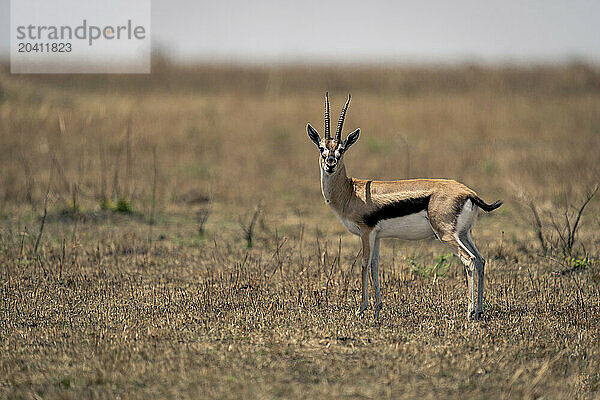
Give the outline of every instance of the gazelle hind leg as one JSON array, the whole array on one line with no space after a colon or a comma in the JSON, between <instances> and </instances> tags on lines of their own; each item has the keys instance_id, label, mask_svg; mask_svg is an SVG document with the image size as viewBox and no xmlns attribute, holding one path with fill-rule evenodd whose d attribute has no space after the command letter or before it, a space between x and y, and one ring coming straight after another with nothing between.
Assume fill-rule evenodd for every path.
<instances>
[{"instance_id":1,"label":"gazelle hind leg","mask_svg":"<svg viewBox=\"0 0 600 400\"><path fill-rule=\"evenodd\" d=\"M455 246L440 240L442 243L446 244L446 247L450 250L453 255L460 259L461 259L459 254L458 247L460 246ZM468 275L466 267L465 269L464 267L463 272L464 272L465 284L468 288Z\"/></svg>"},{"instance_id":2,"label":"gazelle hind leg","mask_svg":"<svg viewBox=\"0 0 600 400\"><path fill-rule=\"evenodd\" d=\"M375 319L379 319L379 314L382 307L382 302L380 289L380 285L378 275L379 253L379 249L380 239L376 238L374 242L371 261L371 276L375 290L376 298L376 305L374 313Z\"/></svg>"},{"instance_id":3,"label":"gazelle hind leg","mask_svg":"<svg viewBox=\"0 0 600 400\"><path fill-rule=\"evenodd\" d=\"M469 303L467 317L472 320L478 316L475 311L474 284L474 274L476 267L478 271L478 275L482 276L481 258L475 250L471 248L468 238L468 234L477 218L478 209L470 199L463 200L459 198L449 199L432 197L428 207L446 211L440 213L428 214L432 228L440 240L452 250L454 254L457 254L464 266L467 278L467 283ZM481 285L481 297L484 288ZM455 212L460 209L458 216Z\"/></svg>"},{"instance_id":4,"label":"gazelle hind leg","mask_svg":"<svg viewBox=\"0 0 600 400\"><path fill-rule=\"evenodd\" d=\"M481 255L473 242L472 236L470 231L465 235L461 236L461 241L475 256L475 265L477 272L477 310L475 315L475 319L479 319L483 313L483 295L484 285L485 263L485 259Z\"/></svg>"},{"instance_id":5,"label":"gazelle hind leg","mask_svg":"<svg viewBox=\"0 0 600 400\"><path fill-rule=\"evenodd\" d=\"M463 264L466 275L467 285L468 300L467 319L474 319L476 315L475 308L474 276L474 271L475 257L466 246L461 243L458 237L451 234L442 236L441 241L448 246L453 253L458 256Z\"/></svg>"},{"instance_id":6,"label":"gazelle hind leg","mask_svg":"<svg viewBox=\"0 0 600 400\"><path fill-rule=\"evenodd\" d=\"M469 267L465 263L465 268L467 268L468 282L468 287L470 299L469 304L469 319L479 319L483 313L483 292L484 266L485 262L470 239L470 233L468 232L457 235L457 241L461 248L470 256L470 262ZM475 269L477 270L478 280L477 310L474 309L474 275Z\"/></svg>"}]
</instances>

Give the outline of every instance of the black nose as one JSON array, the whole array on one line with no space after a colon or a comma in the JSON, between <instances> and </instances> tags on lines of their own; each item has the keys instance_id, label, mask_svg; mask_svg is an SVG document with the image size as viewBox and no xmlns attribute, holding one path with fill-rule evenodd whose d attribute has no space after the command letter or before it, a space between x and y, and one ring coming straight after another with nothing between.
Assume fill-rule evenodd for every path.
<instances>
[{"instance_id":1,"label":"black nose","mask_svg":"<svg viewBox=\"0 0 600 400\"><path fill-rule=\"evenodd\" d=\"M331 156L329 156L326 161L329 164L334 164L335 162L335 157Z\"/></svg>"}]
</instances>

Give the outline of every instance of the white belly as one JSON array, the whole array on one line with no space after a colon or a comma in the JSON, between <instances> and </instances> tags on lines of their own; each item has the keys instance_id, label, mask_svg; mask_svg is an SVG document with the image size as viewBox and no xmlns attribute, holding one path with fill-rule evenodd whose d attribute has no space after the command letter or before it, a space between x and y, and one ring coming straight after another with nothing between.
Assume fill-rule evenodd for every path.
<instances>
[{"instance_id":1,"label":"white belly","mask_svg":"<svg viewBox=\"0 0 600 400\"><path fill-rule=\"evenodd\" d=\"M377 237L386 238L391 238L389 237L411 240L424 239L435 235L427 218L427 212L425 211L397 218L387 219L379 221L375 228L377 231Z\"/></svg>"}]
</instances>

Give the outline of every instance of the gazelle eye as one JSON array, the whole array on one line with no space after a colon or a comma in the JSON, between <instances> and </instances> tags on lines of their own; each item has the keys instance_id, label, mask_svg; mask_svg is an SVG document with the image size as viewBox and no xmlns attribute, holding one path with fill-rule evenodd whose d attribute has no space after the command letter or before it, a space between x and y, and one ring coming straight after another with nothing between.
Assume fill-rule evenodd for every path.
<instances>
[{"instance_id":1,"label":"gazelle eye","mask_svg":"<svg viewBox=\"0 0 600 400\"><path fill-rule=\"evenodd\" d=\"M324 148L320 146L319 149L319 150L322 154L324 150Z\"/></svg>"}]
</instances>

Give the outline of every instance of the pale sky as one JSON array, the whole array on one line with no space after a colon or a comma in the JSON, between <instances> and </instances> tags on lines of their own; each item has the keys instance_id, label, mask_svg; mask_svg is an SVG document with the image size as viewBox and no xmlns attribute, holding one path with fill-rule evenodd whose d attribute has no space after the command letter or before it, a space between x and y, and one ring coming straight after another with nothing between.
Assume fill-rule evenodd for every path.
<instances>
[{"instance_id":1,"label":"pale sky","mask_svg":"<svg viewBox=\"0 0 600 400\"><path fill-rule=\"evenodd\" d=\"M576 59L600 63L600 1L583 0L551 1L526 0L516 1L447 0L407 1L304 0L292 2L279 0L253 1L222 0L218 1L178 0L152 0L152 44L169 56L181 61L217 61L267 64L272 63L299 62L308 64L318 62L336 63L341 62L371 63L398 62L454 63L459 62L547 63ZM0 54L6 57L9 46L9 0L0 0Z\"/></svg>"}]
</instances>

